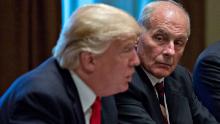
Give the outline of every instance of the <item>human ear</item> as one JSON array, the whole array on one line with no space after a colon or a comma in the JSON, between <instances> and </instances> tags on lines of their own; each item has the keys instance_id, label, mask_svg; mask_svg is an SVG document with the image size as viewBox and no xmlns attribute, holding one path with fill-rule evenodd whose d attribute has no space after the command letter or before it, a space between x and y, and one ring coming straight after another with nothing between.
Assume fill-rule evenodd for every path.
<instances>
[{"instance_id":1,"label":"human ear","mask_svg":"<svg viewBox=\"0 0 220 124\"><path fill-rule=\"evenodd\" d=\"M80 53L80 58L79 56L80 62L80 64L83 70L90 73L94 71L95 70L94 55L90 52L84 51Z\"/></svg>"}]
</instances>

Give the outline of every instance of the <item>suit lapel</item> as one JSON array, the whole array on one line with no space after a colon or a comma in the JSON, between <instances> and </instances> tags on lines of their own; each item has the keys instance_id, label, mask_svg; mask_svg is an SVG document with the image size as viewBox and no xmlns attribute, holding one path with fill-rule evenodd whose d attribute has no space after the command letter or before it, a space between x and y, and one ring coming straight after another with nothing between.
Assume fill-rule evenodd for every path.
<instances>
[{"instance_id":1,"label":"suit lapel","mask_svg":"<svg viewBox=\"0 0 220 124\"><path fill-rule=\"evenodd\" d=\"M119 123L117 121L118 119L117 117L118 113L117 115L117 110L114 98L113 96L110 96L102 98L102 124L115 124Z\"/></svg>"},{"instance_id":2,"label":"suit lapel","mask_svg":"<svg viewBox=\"0 0 220 124\"><path fill-rule=\"evenodd\" d=\"M171 123L186 124L193 124L191 115L188 113L191 113L189 106L188 100L187 99L184 95L184 92L181 85L180 80L177 80L171 77L167 77L169 78L165 78L164 85L165 85L165 89L166 99L169 115L169 119Z\"/></svg>"},{"instance_id":3,"label":"suit lapel","mask_svg":"<svg viewBox=\"0 0 220 124\"><path fill-rule=\"evenodd\" d=\"M160 108L159 102L156 95L154 88L148 77L144 71L141 67L137 67L136 70L137 70L138 76L135 77L134 81L137 86L144 94L143 98L142 99L144 105L146 110L147 110L152 118L156 123L161 124L163 123L163 118Z\"/></svg>"},{"instance_id":4,"label":"suit lapel","mask_svg":"<svg viewBox=\"0 0 220 124\"><path fill-rule=\"evenodd\" d=\"M77 120L78 124L85 124L85 120L83 111L79 97L79 95L77 91L77 89L73 80L72 79L70 72L68 70L60 68L60 67L56 61L57 68L58 66L59 71L63 78L63 82L65 87L67 91L67 93L72 101L73 109L75 115Z\"/></svg>"},{"instance_id":5,"label":"suit lapel","mask_svg":"<svg viewBox=\"0 0 220 124\"><path fill-rule=\"evenodd\" d=\"M73 80L68 70L59 68L59 70L63 78L64 82L64 84L66 87L68 94L72 101L73 105L73 110L78 122L77 124L85 124L85 120L83 110L80 102L79 95L77 91L77 89ZM118 123L117 114L117 109L115 104L114 97L112 96L108 96L110 97L106 97L102 98L102 124L116 124Z\"/></svg>"}]
</instances>

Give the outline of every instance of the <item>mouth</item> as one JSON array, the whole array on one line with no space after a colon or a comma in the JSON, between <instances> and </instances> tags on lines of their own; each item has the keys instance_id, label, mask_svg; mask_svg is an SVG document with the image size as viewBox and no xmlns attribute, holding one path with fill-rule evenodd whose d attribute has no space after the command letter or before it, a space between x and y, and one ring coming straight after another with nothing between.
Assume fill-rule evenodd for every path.
<instances>
[{"instance_id":1,"label":"mouth","mask_svg":"<svg viewBox=\"0 0 220 124\"><path fill-rule=\"evenodd\" d=\"M168 68L168 69L172 67L172 64L168 63L157 63L160 67L164 68Z\"/></svg>"},{"instance_id":2,"label":"mouth","mask_svg":"<svg viewBox=\"0 0 220 124\"><path fill-rule=\"evenodd\" d=\"M128 83L130 83L132 80L133 75L135 71L133 68L130 72L129 70L129 74L128 72L126 77L125 77Z\"/></svg>"},{"instance_id":3,"label":"mouth","mask_svg":"<svg viewBox=\"0 0 220 124\"><path fill-rule=\"evenodd\" d=\"M130 76L126 76L126 79L128 83L131 82L132 78L132 75L128 75Z\"/></svg>"}]
</instances>

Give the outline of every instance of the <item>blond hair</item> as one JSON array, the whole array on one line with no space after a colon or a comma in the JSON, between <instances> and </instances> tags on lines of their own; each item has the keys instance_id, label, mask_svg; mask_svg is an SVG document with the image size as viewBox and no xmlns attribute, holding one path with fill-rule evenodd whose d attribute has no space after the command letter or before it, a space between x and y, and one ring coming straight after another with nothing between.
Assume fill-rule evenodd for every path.
<instances>
[{"instance_id":1,"label":"blond hair","mask_svg":"<svg viewBox=\"0 0 220 124\"><path fill-rule=\"evenodd\" d=\"M74 69L78 66L79 62L79 54L83 51L87 51L91 52L95 54L100 54L104 52L108 47L112 41L116 39L120 39L127 35L131 35L136 36L140 34L140 29L134 18L129 15L123 11L114 7L108 5L102 4L92 4L81 7L75 13L73 13L69 20L65 24L55 47L53 50L53 55L58 61L60 65L64 68L70 69Z\"/></svg>"}]
</instances>

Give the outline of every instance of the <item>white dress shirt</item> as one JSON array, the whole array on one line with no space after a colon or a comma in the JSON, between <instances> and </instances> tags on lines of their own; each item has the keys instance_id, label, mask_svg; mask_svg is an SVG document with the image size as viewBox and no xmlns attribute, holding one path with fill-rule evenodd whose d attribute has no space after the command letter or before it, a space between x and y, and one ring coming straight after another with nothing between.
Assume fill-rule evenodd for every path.
<instances>
[{"instance_id":1,"label":"white dress shirt","mask_svg":"<svg viewBox=\"0 0 220 124\"><path fill-rule=\"evenodd\" d=\"M71 73L72 78L74 81L79 94L80 99L84 114L85 118L86 124L90 124L90 119L92 110L91 107L94 102L95 102L96 96L95 94L90 87L87 86L84 81L82 81L78 75L72 71L70 71Z\"/></svg>"}]
</instances>

